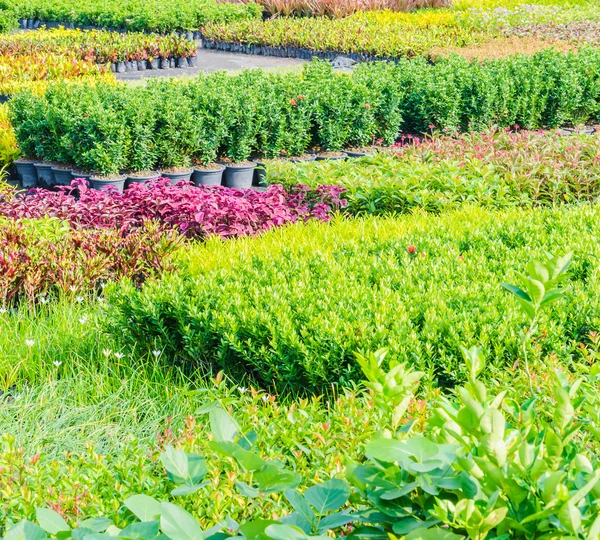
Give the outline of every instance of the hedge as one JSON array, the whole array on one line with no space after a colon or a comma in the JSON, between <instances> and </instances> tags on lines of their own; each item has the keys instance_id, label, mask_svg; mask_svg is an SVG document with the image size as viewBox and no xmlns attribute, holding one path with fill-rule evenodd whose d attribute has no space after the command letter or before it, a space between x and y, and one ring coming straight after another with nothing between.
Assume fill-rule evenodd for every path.
<instances>
[{"instance_id":1,"label":"hedge","mask_svg":"<svg viewBox=\"0 0 600 540\"><path fill-rule=\"evenodd\" d=\"M419 213L401 218L369 218L283 228L255 238L223 242L217 239L185 250L181 272L147 284L140 290L126 284L109 289L105 328L126 347L136 348L137 353L163 350L165 358L186 369L200 368L206 372L223 370L238 383L250 379L262 388L295 393L327 392L333 386L360 382L361 375L353 353L389 347L390 357L406 361L429 373L440 386L452 386L465 375L460 346L481 345L492 364L491 373L509 368L521 357L519 333L526 322L517 302L499 286L503 281L518 283L518 274L532 258L543 258L546 250L561 254L574 250L574 262L567 300L556 305L552 314L542 321L529 358L534 360L550 353L568 359L591 331L600 329L600 286L597 261L600 254L600 241L597 235L600 207L583 205L564 209L513 210L505 213L469 208L435 217Z\"/></svg>"},{"instance_id":2,"label":"hedge","mask_svg":"<svg viewBox=\"0 0 600 540\"><path fill-rule=\"evenodd\" d=\"M530 57L519 56L480 63L454 56L432 65L422 58L394 63L374 63L361 65L350 75L334 73L329 65L316 61L299 73L277 74L249 70L231 78L222 72L200 77L190 82L160 81L145 87L93 87L53 86L43 98L24 93L11 99L12 116L19 144L26 155L47 161L70 162L78 167L110 174L127 167L136 170L188 165L193 158L207 163L222 155L237 161L247 159L252 153L298 155L315 144L327 150L338 150L346 146L363 146L378 138L391 143L400 132L422 132L437 128L483 129L490 124L536 128L598 121L600 114L600 49L587 49L579 53L562 54L547 50Z\"/></svg>"}]
</instances>

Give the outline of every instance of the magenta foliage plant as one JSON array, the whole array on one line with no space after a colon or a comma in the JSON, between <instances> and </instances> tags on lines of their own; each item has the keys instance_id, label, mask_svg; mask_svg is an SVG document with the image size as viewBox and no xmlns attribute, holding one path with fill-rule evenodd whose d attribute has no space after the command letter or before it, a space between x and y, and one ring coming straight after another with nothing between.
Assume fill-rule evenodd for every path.
<instances>
[{"instance_id":1,"label":"magenta foliage plant","mask_svg":"<svg viewBox=\"0 0 600 540\"><path fill-rule=\"evenodd\" d=\"M218 186L197 186L183 182L173 186L166 178L145 184L134 184L122 193L110 188L99 190L90 189L85 180L75 179L70 186L60 187L57 192L34 188L26 194L0 200L0 215L15 219L53 217L69 221L74 228L118 229L125 232L137 230L146 222L152 220L171 230L176 230L190 238L202 238L212 235L227 237L250 235L284 224L313 219L327 221L335 211L345 206L346 202L342 197L345 188L338 186L320 186L315 189L300 185L285 190L281 185L273 185L263 192L247 189L235 189Z\"/></svg>"}]
</instances>

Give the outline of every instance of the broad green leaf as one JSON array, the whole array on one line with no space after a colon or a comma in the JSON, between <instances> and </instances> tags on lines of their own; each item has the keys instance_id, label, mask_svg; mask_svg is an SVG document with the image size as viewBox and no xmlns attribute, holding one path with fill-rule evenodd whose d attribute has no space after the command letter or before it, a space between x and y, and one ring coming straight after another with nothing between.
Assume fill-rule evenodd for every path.
<instances>
[{"instance_id":1,"label":"broad green leaf","mask_svg":"<svg viewBox=\"0 0 600 540\"><path fill-rule=\"evenodd\" d=\"M155 520L161 515L161 504L153 498L146 495L140 494L138 495L134 495L128 498L124 502L125 506L142 522Z\"/></svg>"},{"instance_id":2,"label":"broad green leaf","mask_svg":"<svg viewBox=\"0 0 600 540\"><path fill-rule=\"evenodd\" d=\"M502 438L494 433L489 433L482 437L480 442L480 446L494 464L499 467L503 467L507 458L507 451L506 444Z\"/></svg>"},{"instance_id":3,"label":"broad green leaf","mask_svg":"<svg viewBox=\"0 0 600 540\"><path fill-rule=\"evenodd\" d=\"M172 540L200 540L204 539L204 532L194 517L185 510L171 503L163 502L161 506L160 527L163 533L167 535Z\"/></svg>"},{"instance_id":4,"label":"broad green leaf","mask_svg":"<svg viewBox=\"0 0 600 540\"><path fill-rule=\"evenodd\" d=\"M42 528L35 524L25 520L22 520L9 529L2 540L44 540L48 538L46 533Z\"/></svg>"},{"instance_id":5,"label":"broad green leaf","mask_svg":"<svg viewBox=\"0 0 600 540\"><path fill-rule=\"evenodd\" d=\"M367 445L366 452L376 460L392 463L401 461L407 458L415 458L417 461L422 462L435 457L439 454L439 448L437 444L432 442L420 435L416 435L405 441L400 441L396 439L377 439L371 442Z\"/></svg>"},{"instance_id":6,"label":"broad green leaf","mask_svg":"<svg viewBox=\"0 0 600 540\"><path fill-rule=\"evenodd\" d=\"M97 532L92 529L84 527L79 527L72 530L71 533L73 540L83 540L87 537L98 534L102 534L101 532Z\"/></svg>"},{"instance_id":7,"label":"broad green leaf","mask_svg":"<svg viewBox=\"0 0 600 540\"><path fill-rule=\"evenodd\" d=\"M567 391L556 385L555 390L556 403L553 420L555 424L560 431L565 429L571 421L574 415L574 408L571 402L570 397Z\"/></svg>"},{"instance_id":8,"label":"broad green leaf","mask_svg":"<svg viewBox=\"0 0 600 540\"><path fill-rule=\"evenodd\" d=\"M200 483L207 474L207 469L206 462L205 458L200 455L196 453L187 453L188 475L191 483L196 484Z\"/></svg>"},{"instance_id":9,"label":"broad green leaf","mask_svg":"<svg viewBox=\"0 0 600 540\"><path fill-rule=\"evenodd\" d=\"M306 519L296 512L291 512L293 513L287 515L280 519L280 522L284 524L289 525L300 528L302 531L308 535L310 535L312 528L311 523L306 520Z\"/></svg>"},{"instance_id":10,"label":"broad green leaf","mask_svg":"<svg viewBox=\"0 0 600 540\"><path fill-rule=\"evenodd\" d=\"M532 301L529 295L519 287L506 283L501 283L501 287L509 291L515 295L519 298L528 302Z\"/></svg>"},{"instance_id":11,"label":"broad green leaf","mask_svg":"<svg viewBox=\"0 0 600 540\"><path fill-rule=\"evenodd\" d=\"M576 534L580 529L582 516L580 511L571 501L567 501L561 508L558 513L557 516L563 526L570 532Z\"/></svg>"},{"instance_id":12,"label":"broad green leaf","mask_svg":"<svg viewBox=\"0 0 600 540\"><path fill-rule=\"evenodd\" d=\"M405 540L460 540L466 537L455 534L449 531L443 529L435 528L430 529L421 529L415 530L408 534L405 538Z\"/></svg>"},{"instance_id":13,"label":"broad green leaf","mask_svg":"<svg viewBox=\"0 0 600 540\"><path fill-rule=\"evenodd\" d=\"M167 472L170 479L177 483L182 483L189 477L188 464L188 459L186 454L184 451L175 449L170 445L168 445L165 452L161 453L160 459Z\"/></svg>"},{"instance_id":14,"label":"broad green leaf","mask_svg":"<svg viewBox=\"0 0 600 540\"><path fill-rule=\"evenodd\" d=\"M307 537L304 532L300 529L289 525L279 524L272 524L267 527L265 531L268 537L274 540L298 540L303 539Z\"/></svg>"},{"instance_id":15,"label":"broad green leaf","mask_svg":"<svg viewBox=\"0 0 600 540\"><path fill-rule=\"evenodd\" d=\"M328 515L320 520L318 524L318 531L322 534L330 530L336 529L343 526L356 520L356 517L344 511Z\"/></svg>"},{"instance_id":16,"label":"broad green leaf","mask_svg":"<svg viewBox=\"0 0 600 540\"><path fill-rule=\"evenodd\" d=\"M244 482L236 481L235 484L242 495L249 498L254 498L259 496L260 492L256 489L250 486Z\"/></svg>"},{"instance_id":17,"label":"broad green leaf","mask_svg":"<svg viewBox=\"0 0 600 540\"><path fill-rule=\"evenodd\" d=\"M492 433L502 438L504 437L505 427L505 419L501 411L495 408L486 407L480 421L480 428L485 433Z\"/></svg>"},{"instance_id":18,"label":"broad green leaf","mask_svg":"<svg viewBox=\"0 0 600 540\"><path fill-rule=\"evenodd\" d=\"M250 521L240 526L240 532L245 536L247 540L252 540L264 534L267 527L274 524L278 524L278 521L261 519L255 519L257 520Z\"/></svg>"},{"instance_id":19,"label":"broad green leaf","mask_svg":"<svg viewBox=\"0 0 600 540\"><path fill-rule=\"evenodd\" d=\"M414 531L419 530L423 531L428 529L440 523L440 519L434 519L427 522L413 517L405 518L395 522L393 526L393 533L400 535L406 535Z\"/></svg>"},{"instance_id":20,"label":"broad green leaf","mask_svg":"<svg viewBox=\"0 0 600 540\"><path fill-rule=\"evenodd\" d=\"M126 538L132 540L153 540L159 533L159 520L150 521L133 523L121 530L118 536L122 538Z\"/></svg>"},{"instance_id":21,"label":"broad green leaf","mask_svg":"<svg viewBox=\"0 0 600 540\"><path fill-rule=\"evenodd\" d=\"M101 517L97 518L93 518L82 521L79 525L80 528L87 528L99 533L104 532L109 526L113 525L113 521L107 518Z\"/></svg>"},{"instance_id":22,"label":"broad green leaf","mask_svg":"<svg viewBox=\"0 0 600 540\"><path fill-rule=\"evenodd\" d=\"M64 519L56 512L50 509L44 508L36 508L36 516L39 526L48 533L54 535L63 531L70 531L71 529Z\"/></svg>"},{"instance_id":23,"label":"broad green leaf","mask_svg":"<svg viewBox=\"0 0 600 540\"><path fill-rule=\"evenodd\" d=\"M229 413L220 408L214 408L209 411L209 416L211 431L216 441L233 442L235 438L239 433L239 426Z\"/></svg>"},{"instance_id":24,"label":"broad green leaf","mask_svg":"<svg viewBox=\"0 0 600 540\"><path fill-rule=\"evenodd\" d=\"M276 492L294 488L300 483L301 478L295 473L289 470L283 469L271 464L267 464L254 473L254 479L258 485L261 492L266 493Z\"/></svg>"},{"instance_id":25,"label":"broad green leaf","mask_svg":"<svg viewBox=\"0 0 600 540\"><path fill-rule=\"evenodd\" d=\"M199 484L191 485L186 484L176 488L171 491L171 495L176 496L183 496L195 493L196 492L210 483L211 482L203 482Z\"/></svg>"},{"instance_id":26,"label":"broad green leaf","mask_svg":"<svg viewBox=\"0 0 600 540\"><path fill-rule=\"evenodd\" d=\"M308 488L305 492L304 496L307 502L316 510L317 514L322 515L327 512L336 510L340 508L347 502L350 495L350 490L347 483L340 479L331 479L321 484Z\"/></svg>"},{"instance_id":27,"label":"broad green leaf","mask_svg":"<svg viewBox=\"0 0 600 540\"><path fill-rule=\"evenodd\" d=\"M350 533L346 538L349 540L389 540L389 536L386 532L381 529L375 527L369 526L362 526L364 527L359 527Z\"/></svg>"},{"instance_id":28,"label":"broad green leaf","mask_svg":"<svg viewBox=\"0 0 600 540\"><path fill-rule=\"evenodd\" d=\"M285 497L292 506L296 512L306 520L312 525L314 526L316 517L314 512L305 498L300 494L296 491L292 489L286 489L284 492Z\"/></svg>"}]
</instances>

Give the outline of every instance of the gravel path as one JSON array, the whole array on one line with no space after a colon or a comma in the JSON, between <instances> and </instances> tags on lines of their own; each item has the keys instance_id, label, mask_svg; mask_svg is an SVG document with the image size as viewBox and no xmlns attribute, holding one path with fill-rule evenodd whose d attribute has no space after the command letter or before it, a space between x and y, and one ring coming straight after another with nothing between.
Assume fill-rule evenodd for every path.
<instances>
[{"instance_id":1,"label":"gravel path","mask_svg":"<svg viewBox=\"0 0 600 540\"><path fill-rule=\"evenodd\" d=\"M191 75L201 72L210 72L222 70L233 71L249 68L262 68L266 69L279 68L291 68L301 66L306 61L298 59L230 53L199 48L197 52L197 63L196 67L137 71L115 74L118 80L141 80L156 77L173 77Z\"/></svg>"}]
</instances>

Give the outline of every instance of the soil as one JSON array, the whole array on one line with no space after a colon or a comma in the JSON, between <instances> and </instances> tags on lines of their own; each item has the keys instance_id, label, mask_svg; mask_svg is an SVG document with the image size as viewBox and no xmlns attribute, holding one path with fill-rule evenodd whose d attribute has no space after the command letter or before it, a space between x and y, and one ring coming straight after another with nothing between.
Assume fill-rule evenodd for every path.
<instances>
[{"instance_id":1,"label":"soil","mask_svg":"<svg viewBox=\"0 0 600 540\"><path fill-rule=\"evenodd\" d=\"M166 169L161 169L161 173L173 174L182 173L189 173L193 172L191 168L189 167L174 167Z\"/></svg>"},{"instance_id":2,"label":"soil","mask_svg":"<svg viewBox=\"0 0 600 540\"><path fill-rule=\"evenodd\" d=\"M113 174L111 175L105 175L107 176L101 175L92 175L92 179L104 181L102 180L121 180L125 178L125 176L118 174Z\"/></svg>"},{"instance_id":3,"label":"soil","mask_svg":"<svg viewBox=\"0 0 600 540\"><path fill-rule=\"evenodd\" d=\"M231 167L246 167L255 166L256 162L251 161L233 162L232 160L228 159L223 159L222 162L225 165Z\"/></svg>"},{"instance_id":4,"label":"soil","mask_svg":"<svg viewBox=\"0 0 600 540\"><path fill-rule=\"evenodd\" d=\"M147 178L152 177L152 178L161 176L159 175L161 174L157 171L135 171L137 172L133 172L127 173L127 177L134 178Z\"/></svg>"},{"instance_id":5,"label":"soil","mask_svg":"<svg viewBox=\"0 0 600 540\"><path fill-rule=\"evenodd\" d=\"M72 167L70 167L66 165L56 165L52 167L54 168L53 169L68 171L72 171L73 170Z\"/></svg>"},{"instance_id":6,"label":"soil","mask_svg":"<svg viewBox=\"0 0 600 540\"><path fill-rule=\"evenodd\" d=\"M340 157L345 155L345 152L334 151L330 151L328 152L322 152L318 154L319 156L324 157Z\"/></svg>"},{"instance_id":7,"label":"soil","mask_svg":"<svg viewBox=\"0 0 600 540\"><path fill-rule=\"evenodd\" d=\"M347 152L364 153L374 153L378 150L374 147L365 147L361 148L347 148L346 150Z\"/></svg>"},{"instance_id":8,"label":"soil","mask_svg":"<svg viewBox=\"0 0 600 540\"><path fill-rule=\"evenodd\" d=\"M223 169L224 165L221 165L217 163L210 163L208 164L196 164L194 165L194 169L200 170L204 171L219 170Z\"/></svg>"}]
</instances>

